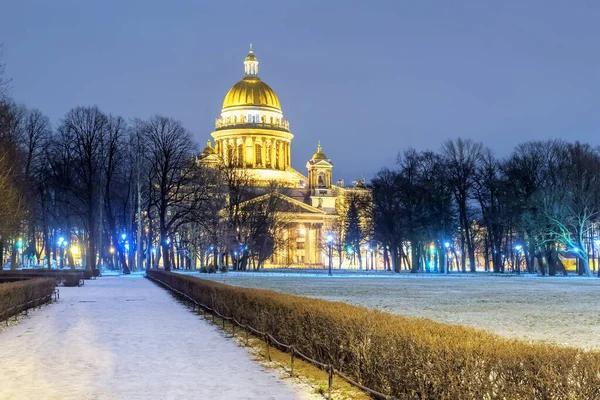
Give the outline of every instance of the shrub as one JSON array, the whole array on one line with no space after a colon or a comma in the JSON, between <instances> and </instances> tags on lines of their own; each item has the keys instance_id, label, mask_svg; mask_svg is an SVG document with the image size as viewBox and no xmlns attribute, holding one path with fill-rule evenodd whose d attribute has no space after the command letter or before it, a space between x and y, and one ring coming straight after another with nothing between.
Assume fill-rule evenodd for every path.
<instances>
[{"instance_id":1,"label":"shrub","mask_svg":"<svg viewBox=\"0 0 600 400\"><path fill-rule=\"evenodd\" d=\"M88 280L92 279L93 275L93 271L89 269L82 269L76 271L80 271L82 274L83 279Z\"/></svg>"},{"instance_id":2,"label":"shrub","mask_svg":"<svg viewBox=\"0 0 600 400\"><path fill-rule=\"evenodd\" d=\"M399 398L422 399L600 399L600 353L540 344L533 344L507 339L475 329L438 323L430 320L408 318L342 303L285 294L265 290L235 287L184 275L159 271L148 271L149 276L164 282L198 301L257 329L271 333L278 341L293 345L301 352L323 363L329 364L367 387Z\"/></svg>"},{"instance_id":3,"label":"shrub","mask_svg":"<svg viewBox=\"0 0 600 400\"><path fill-rule=\"evenodd\" d=\"M210 266L202 266L199 270L200 273L216 273L216 270L214 266L212 265L208 265Z\"/></svg>"},{"instance_id":4,"label":"shrub","mask_svg":"<svg viewBox=\"0 0 600 400\"><path fill-rule=\"evenodd\" d=\"M50 297L54 290L55 282L54 278L38 278L8 283L4 283L0 284L0 320L4 320L29 308L37 306L46 302ZM31 300L37 300L28 304Z\"/></svg>"},{"instance_id":5,"label":"shrub","mask_svg":"<svg viewBox=\"0 0 600 400\"><path fill-rule=\"evenodd\" d=\"M56 287L62 282L64 286L78 286L83 284L82 274L82 270L70 269L65 269L61 270L57 269L26 269L20 270L4 271L0 272L0 279L11 278L25 279L38 278L44 278L51 277L55 279Z\"/></svg>"}]
</instances>

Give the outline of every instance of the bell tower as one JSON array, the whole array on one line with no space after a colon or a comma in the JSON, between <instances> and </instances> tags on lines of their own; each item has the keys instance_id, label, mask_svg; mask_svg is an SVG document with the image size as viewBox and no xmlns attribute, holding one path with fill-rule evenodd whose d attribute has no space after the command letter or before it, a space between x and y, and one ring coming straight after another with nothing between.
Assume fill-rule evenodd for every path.
<instances>
[{"instance_id":1,"label":"bell tower","mask_svg":"<svg viewBox=\"0 0 600 400\"><path fill-rule=\"evenodd\" d=\"M308 175L308 184L310 192L311 202L314 207L321 208L335 208L335 196L332 184L332 171L333 165L331 162L323 152L319 141L317 148L317 151L307 163Z\"/></svg>"}]
</instances>

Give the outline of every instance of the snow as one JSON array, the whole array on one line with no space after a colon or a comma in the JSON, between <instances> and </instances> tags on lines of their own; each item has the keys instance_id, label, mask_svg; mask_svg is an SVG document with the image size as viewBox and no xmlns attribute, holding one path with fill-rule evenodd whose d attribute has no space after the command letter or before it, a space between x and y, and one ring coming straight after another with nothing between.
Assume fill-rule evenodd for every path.
<instances>
[{"instance_id":1,"label":"snow","mask_svg":"<svg viewBox=\"0 0 600 400\"><path fill-rule=\"evenodd\" d=\"M268 289L294 294L345 302L411 317L429 318L437 321L483 329L506 337L580 348L600 350L600 302L597 297L600 290L600 279L575 277L538 277L525 274L521 276L489 276L475 275L401 274L391 275L386 274L370 275L334 271L334 277L327 277L322 274L264 273L192 274L227 284Z\"/></svg>"},{"instance_id":2,"label":"snow","mask_svg":"<svg viewBox=\"0 0 600 400\"><path fill-rule=\"evenodd\" d=\"M248 353L214 327L176 301L163 289L137 274L126 276L108 276L86 282L85 286L72 288L60 287L60 301L32 313L16 326L6 328L0 335L0 399L280 399L312 399L312 395L286 381L279 379L276 371L267 370L253 360Z\"/></svg>"}]
</instances>

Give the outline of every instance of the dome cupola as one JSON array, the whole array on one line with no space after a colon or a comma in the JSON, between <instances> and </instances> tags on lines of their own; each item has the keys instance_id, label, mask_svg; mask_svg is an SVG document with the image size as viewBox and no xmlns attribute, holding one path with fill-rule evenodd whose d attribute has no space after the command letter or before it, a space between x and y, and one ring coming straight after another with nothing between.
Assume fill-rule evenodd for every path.
<instances>
[{"instance_id":1,"label":"dome cupola","mask_svg":"<svg viewBox=\"0 0 600 400\"><path fill-rule=\"evenodd\" d=\"M222 109L225 111L235 109L242 107L259 107L278 112L281 112L281 106L278 98L273 89L259 78L258 73L258 60L254 54L250 44L250 50L244 61L244 67L245 75L242 80L235 84L229 91L225 97Z\"/></svg>"},{"instance_id":2,"label":"dome cupola","mask_svg":"<svg viewBox=\"0 0 600 400\"><path fill-rule=\"evenodd\" d=\"M319 140L318 144L317 151L312 157L312 160L325 160L327 159L326 155L322 152L322 149Z\"/></svg>"}]
</instances>

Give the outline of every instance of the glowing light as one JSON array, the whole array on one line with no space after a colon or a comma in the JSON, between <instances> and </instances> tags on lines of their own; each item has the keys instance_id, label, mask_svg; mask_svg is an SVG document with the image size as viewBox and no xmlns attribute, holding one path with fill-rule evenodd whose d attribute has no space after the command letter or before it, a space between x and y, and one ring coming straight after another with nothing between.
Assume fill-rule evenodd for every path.
<instances>
[{"instance_id":1,"label":"glowing light","mask_svg":"<svg viewBox=\"0 0 600 400\"><path fill-rule=\"evenodd\" d=\"M63 237L59 237L58 240L58 245L60 246L64 240L64 239Z\"/></svg>"},{"instance_id":2,"label":"glowing light","mask_svg":"<svg viewBox=\"0 0 600 400\"><path fill-rule=\"evenodd\" d=\"M450 247L450 243L449 242L445 242L444 245L447 249L448 248Z\"/></svg>"},{"instance_id":3,"label":"glowing light","mask_svg":"<svg viewBox=\"0 0 600 400\"><path fill-rule=\"evenodd\" d=\"M577 253L581 250L580 249L575 247L574 249L573 247L573 251L576 253Z\"/></svg>"},{"instance_id":4,"label":"glowing light","mask_svg":"<svg viewBox=\"0 0 600 400\"><path fill-rule=\"evenodd\" d=\"M152 253L156 253L156 248L152 247L154 248L151 249Z\"/></svg>"},{"instance_id":5,"label":"glowing light","mask_svg":"<svg viewBox=\"0 0 600 400\"><path fill-rule=\"evenodd\" d=\"M126 250L129 250L130 246L129 247L129 243L126 243L124 247L125 247Z\"/></svg>"},{"instance_id":6,"label":"glowing light","mask_svg":"<svg viewBox=\"0 0 600 400\"><path fill-rule=\"evenodd\" d=\"M121 236L122 240L125 240L127 236L126 235L124 232Z\"/></svg>"},{"instance_id":7,"label":"glowing light","mask_svg":"<svg viewBox=\"0 0 600 400\"><path fill-rule=\"evenodd\" d=\"M521 246L523 245L516 245L515 248L517 251L517 252L521 251L523 247Z\"/></svg>"},{"instance_id":8,"label":"glowing light","mask_svg":"<svg viewBox=\"0 0 600 400\"><path fill-rule=\"evenodd\" d=\"M333 238L334 239L332 234L328 234L326 238L326 239L329 244L333 242Z\"/></svg>"},{"instance_id":9,"label":"glowing light","mask_svg":"<svg viewBox=\"0 0 600 400\"><path fill-rule=\"evenodd\" d=\"M75 245L72 245L70 249L72 255L78 255L79 253L79 247Z\"/></svg>"},{"instance_id":10,"label":"glowing light","mask_svg":"<svg viewBox=\"0 0 600 400\"><path fill-rule=\"evenodd\" d=\"M113 253L114 255L115 249L114 247L110 247L109 250L109 251L112 255Z\"/></svg>"},{"instance_id":11,"label":"glowing light","mask_svg":"<svg viewBox=\"0 0 600 400\"><path fill-rule=\"evenodd\" d=\"M299 231L300 235L304 236L306 233L306 229L304 228L300 228Z\"/></svg>"}]
</instances>

